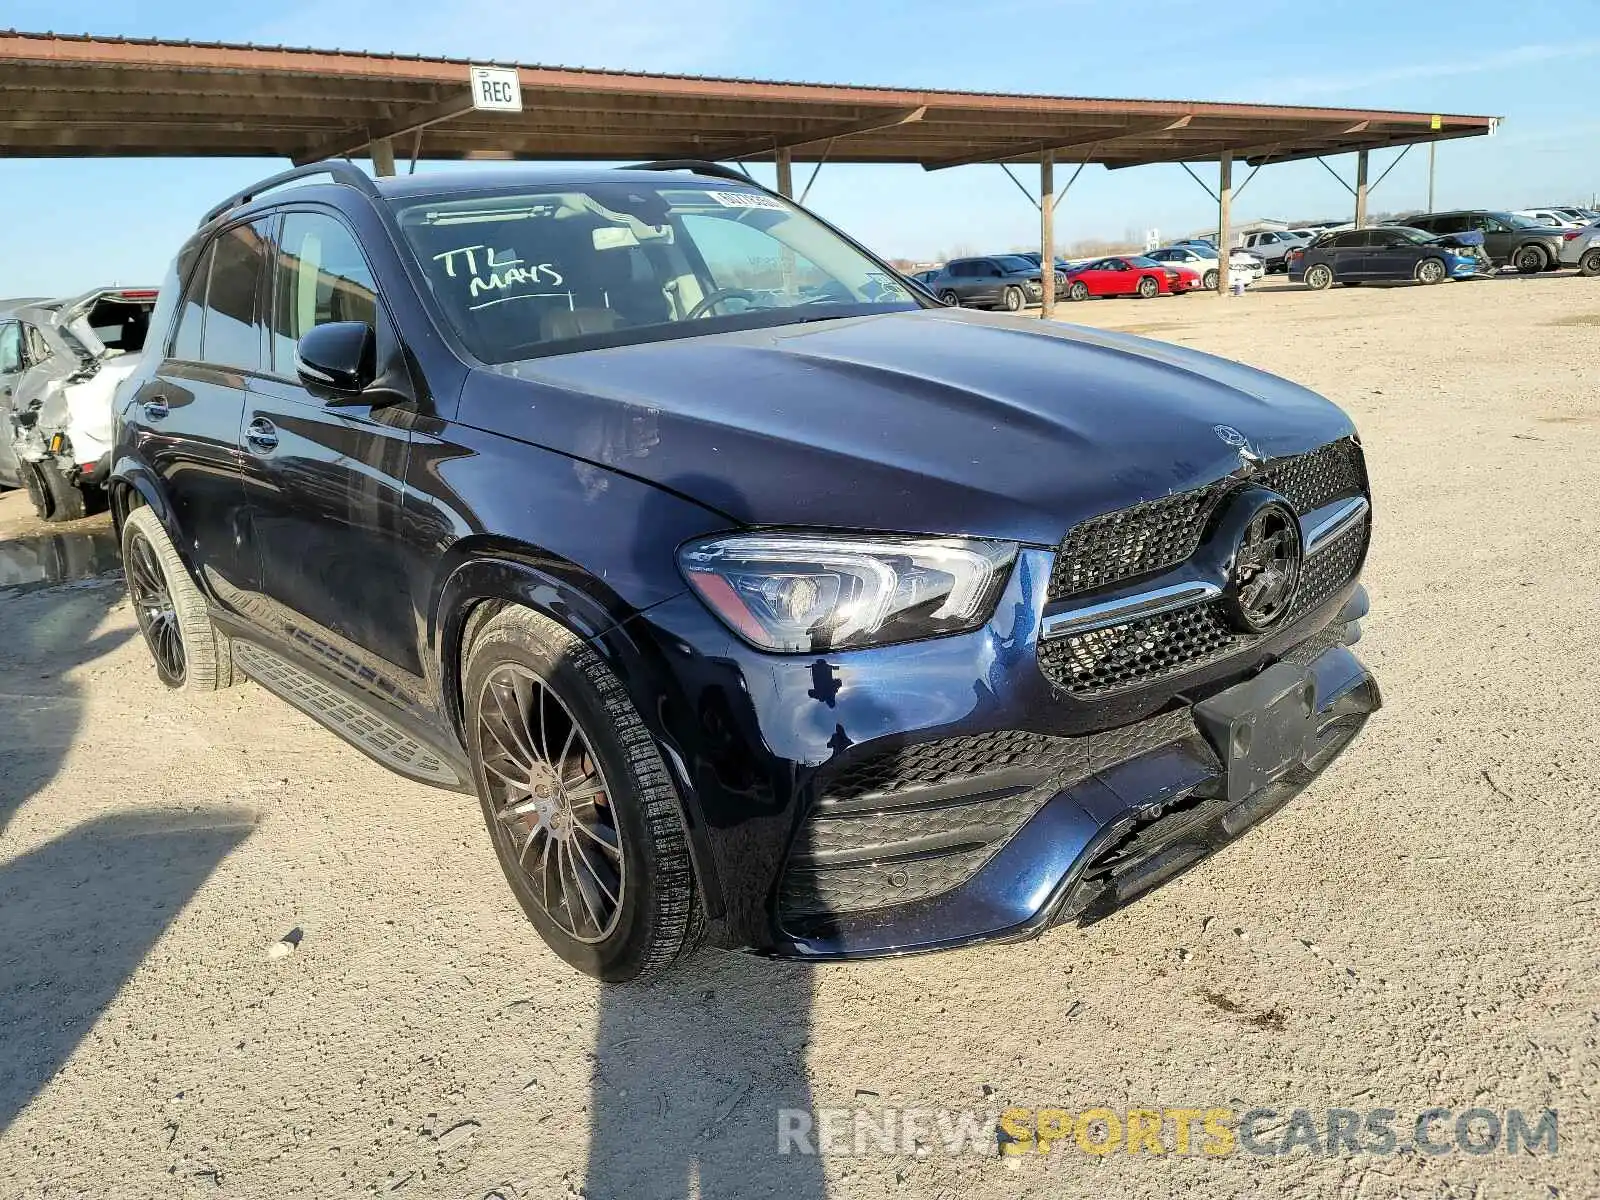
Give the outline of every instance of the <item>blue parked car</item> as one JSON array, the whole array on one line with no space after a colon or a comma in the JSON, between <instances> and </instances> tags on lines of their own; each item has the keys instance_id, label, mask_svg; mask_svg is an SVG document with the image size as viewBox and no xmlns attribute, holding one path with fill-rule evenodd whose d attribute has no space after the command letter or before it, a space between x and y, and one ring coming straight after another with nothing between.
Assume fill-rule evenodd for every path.
<instances>
[{"instance_id":1,"label":"blue parked car","mask_svg":"<svg viewBox=\"0 0 1600 1200\"><path fill-rule=\"evenodd\" d=\"M1300 251L1291 251L1287 274L1292 281L1303 281L1311 290L1324 290L1336 282L1405 281L1433 284L1474 275L1487 267L1481 255L1483 233L1473 232L1437 236L1402 225L1340 231L1324 235Z\"/></svg>"}]
</instances>

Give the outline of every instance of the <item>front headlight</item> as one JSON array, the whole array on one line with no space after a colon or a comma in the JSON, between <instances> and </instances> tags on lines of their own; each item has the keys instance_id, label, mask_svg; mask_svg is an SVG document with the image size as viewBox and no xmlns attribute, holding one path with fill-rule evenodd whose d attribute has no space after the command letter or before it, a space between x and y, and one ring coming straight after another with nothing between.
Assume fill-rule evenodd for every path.
<instances>
[{"instance_id":1,"label":"front headlight","mask_svg":"<svg viewBox=\"0 0 1600 1200\"><path fill-rule=\"evenodd\" d=\"M689 543L679 550L680 567L697 594L729 627L756 646L772 651L808 653L912 640L973 629L989 618L1016 554L1015 543L959 538L839 537L822 534L763 533L722 536Z\"/></svg>"}]
</instances>

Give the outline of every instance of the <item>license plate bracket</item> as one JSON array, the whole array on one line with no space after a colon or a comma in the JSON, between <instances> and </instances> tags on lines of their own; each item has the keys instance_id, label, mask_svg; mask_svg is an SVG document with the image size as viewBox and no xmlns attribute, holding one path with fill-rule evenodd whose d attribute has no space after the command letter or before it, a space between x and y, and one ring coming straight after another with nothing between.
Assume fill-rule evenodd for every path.
<instances>
[{"instance_id":1,"label":"license plate bracket","mask_svg":"<svg viewBox=\"0 0 1600 1200\"><path fill-rule=\"evenodd\" d=\"M1195 721L1224 764L1228 800L1242 801L1304 762L1313 751L1317 740L1317 701L1315 676L1306 668L1279 662L1251 679L1194 705Z\"/></svg>"}]
</instances>

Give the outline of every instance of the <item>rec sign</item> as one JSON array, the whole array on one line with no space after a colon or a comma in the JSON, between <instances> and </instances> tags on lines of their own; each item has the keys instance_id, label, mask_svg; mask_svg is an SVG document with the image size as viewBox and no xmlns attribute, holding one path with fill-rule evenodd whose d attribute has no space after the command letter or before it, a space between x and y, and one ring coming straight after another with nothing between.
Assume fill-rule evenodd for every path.
<instances>
[{"instance_id":1,"label":"rec sign","mask_svg":"<svg viewBox=\"0 0 1600 1200\"><path fill-rule=\"evenodd\" d=\"M514 68L471 66L470 71L470 84L474 109L521 112L523 108L520 87L519 72Z\"/></svg>"}]
</instances>

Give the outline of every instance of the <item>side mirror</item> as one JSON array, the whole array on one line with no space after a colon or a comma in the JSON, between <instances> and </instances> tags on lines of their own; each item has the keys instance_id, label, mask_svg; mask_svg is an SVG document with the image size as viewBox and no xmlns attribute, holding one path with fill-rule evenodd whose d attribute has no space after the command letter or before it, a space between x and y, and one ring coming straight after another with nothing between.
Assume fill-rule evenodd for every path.
<instances>
[{"instance_id":1,"label":"side mirror","mask_svg":"<svg viewBox=\"0 0 1600 1200\"><path fill-rule=\"evenodd\" d=\"M315 326L302 337L296 348L295 365L298 377L306 386L346 393L359 393L374 381L376 374L376 337L372 326L362 322L334 322Z\"/></svg>"}]
</instances>

